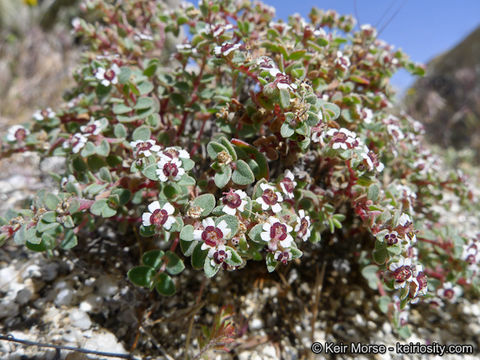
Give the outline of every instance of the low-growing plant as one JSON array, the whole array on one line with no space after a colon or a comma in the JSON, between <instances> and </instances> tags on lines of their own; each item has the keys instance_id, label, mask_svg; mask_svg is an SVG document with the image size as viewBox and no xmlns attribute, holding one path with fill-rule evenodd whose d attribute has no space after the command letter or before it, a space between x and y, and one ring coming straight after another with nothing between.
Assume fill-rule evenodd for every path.
<instances>
[{"instance_id":1,"label":"low-growing plant","mask_svg":"<svg viewBox=\"0 0 480 360\"><path fill-rule=\"evenodd\" d=\"M302 266L302 250L332 251L331 243L348 242L356 255L369 286L380 291L379 305L404 336L408 333L405 318L407 308L421 297L435 304L455 300L460 293L478 287L478 238L445 224L441 209L456 203L468 210L474 201L465 177L457 171L443 169L441 160L431 152L423 141L421 124L402 113L393 114L393 93L388 80L400 67L420 76L425 71L400 51L378 39L375 28L365 24L357 28L353 17L313 8L308 21L295 14L286 22L274 20L274 8L249 1L200 1L198 8L188 3L172 10L153 0L127 0L115 4L91 0L83 5L97 21L73 20L74 32L88 45L75 76L76 86L66 95L68 102L58 110L46 109L35 113L32 124L11 127L2 144L2 156L31 151L44 157L57 156L65 157L66 172L53 174L59 185L57 192L39 192L28 210L12 211L2 221L2 241L10 239L33 250L51 252L55 247L74 248L81 230L115 222L118 229L138 228L141 237L152 237L164 246L143 252L142 263L130 270L127 277L134 283L170 296L176 292L175 279L185 268L184 260L190 258L191 266L211 278L221 271L239 271L253 261L263 261L270 272L297 259L297 266ZM177 37L176 51L166 56L166 42Z\"/></svg>"}]
</instances>

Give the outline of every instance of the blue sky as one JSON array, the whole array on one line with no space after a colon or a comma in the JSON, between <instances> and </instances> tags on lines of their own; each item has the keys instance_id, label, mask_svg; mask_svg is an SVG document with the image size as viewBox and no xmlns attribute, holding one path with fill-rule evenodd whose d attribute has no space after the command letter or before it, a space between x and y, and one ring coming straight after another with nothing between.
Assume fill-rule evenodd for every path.
<instances>
[{"instance_id":1,"label":"blue sky","mask_svg":"<svg viewBox=\"0 0 480 360\"><path fill-rule=\"evenodd\" d=\"M480 24L480 0L460 0L456 1L438 0L356 0L357 16L360 24L370 23L375 26L381 19L383 14L390 9L378 28L379 30L387 20L399 9L395 16L379 35L380 38L402 49L416 62L426 63L435 56L451 48L472 31ZM306 17L312 7L316 6L321 9L333 9L342 14L351 14L355 16L355 0L263 0L263 2L275 7L278 18L286 19L290 15L297 12ZM412 82L413 78L405 70L396 74L392 80L393 85L401 90L405 90Z\"/></svg>"}]
</instances>

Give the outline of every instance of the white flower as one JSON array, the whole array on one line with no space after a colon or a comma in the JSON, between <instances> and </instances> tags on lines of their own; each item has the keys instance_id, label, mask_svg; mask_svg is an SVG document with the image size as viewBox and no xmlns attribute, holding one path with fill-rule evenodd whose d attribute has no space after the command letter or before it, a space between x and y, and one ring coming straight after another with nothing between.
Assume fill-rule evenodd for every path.
<instances>
[{"instance_id":1,"label":"white flower","mask_svg":"<svg viewBox=\"0 0 480 360\"><path fill-rule=\"evenodd\" d=\"M185 150L180 148L174 147L167 147L159 154L161 158L163 158L167 160L174 159L179 159L183 158L186 159L190 159L190 157L189 153Z\"/></svg>"},{"instance_id":2,"label":"white flower","mask_svg":"<svg viewBox=\"0 0 480 360\"><path fill-rule=\"evenodd\" d=\"M364 160L370 171L375 170L379 172L382 172L384 168L384 164L379 161L377 156L374 152L369 150L367 146L364 146L363 153L362 151L361 155Z\"/></svg>"},{"instance_id":3,"label":"white flower","mask_svg":"<svg viewBox=\"0 0 480 360\"><path fill-rule=\"evenodd\" d=\"M404 227L407 227L411 225L412 223L412 221L409 215L404 213L402 213L402 214L398 220L398 225L400 225Z\"/></svg>"},{"instance_id":4,"label":"white flower","mask_svg":"<svg viewBox=\"0 0 480 360\"><path fill-rule=\"evenodd\" d=\"M371 109L367 108L363 108L362 113L361 111L363 118L364 122L368 124L372 123L373 119L373 112Z\"/></svg>"},{"instance_id":5,"label":"white flower","mask_svg":"<svg viewBox=\"0 0 480 360\"><path fill-rule=\"evenodd\" d=\"M240 213L244 211L247 203L244 199L248 196L244 191L240 190L236 190L230 189L229 192L224 193L225 196L221 198L222 203L225 205L222 209L223 212L230 215L234 215L238 212Z\"/></svg>"},{"instance_id":6,"label":"white flower","mask_svg":"<svg viewBox=\"0 0 480 360\"><path fill-rule=\"evenodd\" d=\"M387 130L388 132L395 141L401 140L405 137L403 132L402 131L398 126L393 124L389 124L388 126L387 124Z\"/></svg>"},{"instance_id":7,"label":"white flower","mask_svg":"<svg viewBox=\"0 0 480 360\"><path fill-rule=\"evenodd\" d=\"M281 35L285 35L291 28L291 26L287 24L282 22L278 22L270 21L269 24L269 28L273 28L278 31Z\"/></svg>"},{"instance_id":8,"label":"white flower","mask_svg":"<svg viewBox=\"0 0 480 360\"><path fill-rule=\"evenodd\" d=\"M406 258L400 258L400 260L396 262L393 262L388 265L388 269L392 272L392 275L394 279L394 288L396 289L405 287L406 283L411 281L414 274L410 258L404 259Z\"/></svg>"},{"instance_id":9,"label":"white flower","mask_svg":"<svg viewBox=\"0 0 480 360\"><path fill-rule=\"evenodd\" d=\"M289 248L288 250L280 251L276 251L274 254L274 258L275 260L284 264L287 264L292 258L292 254Z\"/></svg>"},{"instance_id":10,"label":"white flower","mask_svg":"<svg viewBox=\"0 0 480 360\"><path fill-rule=\"evenodd\" d=\"M298 237L304 241L308 240L311 234L311 221L310 216L306 215L305 216L305 212L302 208L302 210L299 210L299 216L297 216L297 223L294 230L297 234Z\"/></svg>"},{"instance_id":11,"label":"white flower","mask_svg":"<svg viewBox=\"0 0 480 360\"><path fill-rule=\"evenodd\" d=\"M257 197L256 202L262 206L262 210L267 210L270 208L275 213L279 213L282 209L280 203L284 200L280 192L276 191L274 187L270 185L266 184L260 184L260 188L263 190L263 194L258 198Z\"/></svg>"},{"instance_id":12,"label":"white flower","mask_svg":"<svg viewBox=\"0 0 480 360\"><path fill-rule=\"evenodd\" d=\"M53 112L51 108L49 108L42 110L38 110L33 114L33 118L37 121L39 121L39 122L47 119L51 119L55 117L56 116L55 112Z\"/></svg>"},{"instance_id":13,"label":"white flower","mask_svg":"<svg viewBox=\"0 0 480 360\"><path fill-rule=\"evenodd\" d=\"M178 181L185 174L185 170L182 167L182 162L177 158L173 159L165 157L161 157L160 161L157 164L158 169L156 171L157 176L158 176L160 181L165 182L169 180Z\"/></svg>"},{"instance_id":14,"label":"white flower","mask_svg":"<svg viewBox=\"0 0 480 360\"><path fill-rule=\"evenodd\" d=\"M147 157L151 156L153 151L154 152L159 152L161 148L160 147L160 146L156 144L154 140L147 140L145 141L139 140L131 142L130 141L130 146L133 148L135 153L137 157L140 155Z\"/></svg>"},{"instance_id":15,"label":"white flower","mask_svg":"<svg viewBox=\"0 0 480 360\"><path fill-rule=\"evenodd\" d=\"M261 71L268 71L270 76L274 77L281 72L276 66L276 65L273 61L273 60L268 57L264 56L262 56L256 60L256 63L259 67Z\"/></svg>"},{"instance_id":16,"label":"white flower","mask_svg":"<svg viewBox=\"0 0 480 360\"><path fill-rule=\"evenodd\" d=\"M286 197L286 198L290 199L294 198L294 190L297 184L298 183L294 181L294 176L292 172L290 170L286 170L285 172L284 179L280 182L280 186L282 190Z\"/></svg>"},{"instance_id":17,"label":"white flower","mask_svg":"<svg viewBox=\"0 0 480 360\"><path fill-rule=\"evenodd\" d=\"M214 49L214 51L215 55L220 56L220 55L227 56L234 51L235 51L241 47L241 44L233 44L228 42L224 42L221 46L216 46Z\"/></svg>"},{"instance_id":18,"label":"white flower","mask_svg":"<svg viewBox=\"0 0 480 360\"><path fill-rule=\"evenodd\" d=\"M437 291L437 295L442 298L445 298L451 302L456 302L457 298L462 294L462 289L458 286L454 286L451 282L447 282L443 284L442 288L438 289Z\"/></svg>"},{"instance_id":19,"label":"white flower","mask_svg":"<svg viewBox=\"0 0 480 360\"><path fill-rule=\"evenodd\" d=\"M202 33L211 34L215 37L219 37L221 35L226 31L233 29L233 25L231 24L207 24L203 30Z\"/></svg>"},{"instance_id":20,"label":"white flower","mask_svg":"<svg viewBox=\"0 0 480 360\"><path fill-rule=\"evenodd\" d=\"M375 37L377 34L376 29L372 26L369 24L364 24L363 26L362 24L360 28L363 34L368 37Z\"/></svg>"},{"instance_id":21,"label":"white flower","mask_svg":"<svg viewBox=\"0 0 480 360\"><path fill-rule=\"evenodd\" d=\"M282 223L278 218L270 216L262 227L263 231L260 235L263 241L268 242L268 246L271 251L276 251L278 248L278 243L285 249L290 247L293 242L293 238L289 233L294 229L287 224Z\"/></svg>"},{"instance_id":22,"label":"white flower","mask_svg":"<svg viewBox=\"0 0 480 360\"><path fill-rule=\"evenodd\" d=\"M26 137L30 134L29 130L24 127L20 125L14 125L9 128L6 137L7 141L12 142L20 142L24 141Z\"/></svg>"},{"instance_id":23,"label":"white flower","mask_svg":"<svg viewBox=\"0 0 480 360\"><path fill-rule=\"evenodd\" d=\"M73 153L78 153L85 145L87 141L86 137L80 133L74 133L71 138L63 143L63 148L67 148L71 147Z\"/></svg>"},{"instance_id":24,"label":"white flower","mask_svg":"<svg viewBox=\"0 0 480 360\"><path fill-rule=\"evenodd\" d=\"M292 91L296 90L297 89L297 85L293 83L291 83L290 78L289 76L281 72L276 72L275 79L273 83L278 89L286 89Z\"/></svg>"},{"instance_id":25,"label":"white flower","mask_svg":"<svg viewBox=\"0 0 480 360\"><path fill-rule=\"evenodd\" d=\"M347 71L350 66L351 65L350 60L346 55L345 57L341 51L337 51L337 56L335 61L335 65L343 71Z\"/></svg>"},{"instance_id":26,"label":"white flower","mask_svg":"<svg viewBox=\"0 0 480 360\"><path fill-rule=\"evenodd\" d=\"M340 130L334 129L329 129L326 134L327 136L331 136L332 148L335 149L341 149L345 150L355 148L360 144L358 139L356 137L357 135L353 132L345 128L338 129Z\"/></svg>"},{"instance_id":27,"label":"white flower","mask_svg":"<svg viewBox=\"0 0 480 360\"><path fill-rule=\"evenodd\" d=\"M99 80L100 80L102 85L106 86L106 87L111 85L109 84L117 84L118 80L117 75L119 74L120 70L120 69L117 64L113 64L109 69L102 68L98 68L95 74L95 77Z\"/></svg>"},{"instance_id":28,"label":"white flower","mask_svg":"<svg viewBox=\"0 0 480 360\"><path fill-rule=\"evenodd\" d=\"M201 248L203 250L208 250L208 256L214 260L222 262L231 256L231 252L225 250L225 245L226 238L231 234L231 230L223 219L217 226L213 218L207 218L202 221L202 225L200 229L197 229L193 231L194 240L203 241ZM213 262L212 265L216 265Z\"/></svg>"},{"instance_id":29,"label":"white flower","mask_svg":"<svg viewBox=\"0 0 480 360\"><path fill-rule=\"evenodd\" d=\"M191 44L178 44L176 45L177 51L181 52L184 51L188 51L192 50L192 48Z\"/></svg>"},{"instance_id":30,"label":"white flower","mask_svg":"<svg viewBox=\"0 0 480 360\"><path fill-rule=\"evenodd\" d=\"M89 123L85 125L80 127L81 132L88 135L99 135L102 130L102 122L99 120L93 121L93 118Z\"/></svg>"},{"instance_id":31,"label":"white flower","mask_svg":"<svg viewBox=\"0 0 480 360\"><path fill-rule=\"evenodd\" d=\"M175 218L172 215L175 210L171 204L167 202L161 208L159 201L155 201L148 205L148 212L142 213L142 224L145 226L155 225L158 229L162 227L169 231L171 227L175 222Z\"/></svg>"}]
</instances>

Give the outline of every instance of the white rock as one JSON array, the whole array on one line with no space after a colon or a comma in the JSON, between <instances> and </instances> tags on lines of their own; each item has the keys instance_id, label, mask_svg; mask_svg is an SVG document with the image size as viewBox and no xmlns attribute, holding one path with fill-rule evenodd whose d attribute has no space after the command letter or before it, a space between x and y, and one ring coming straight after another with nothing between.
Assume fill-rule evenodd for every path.
<instances>
[{"instance_id":1,"label":"white rock","mask_svg":"<svg viewBox=\"0 0 480 360\"><path fill-rule=\"evenodd\" d=\"M111 333L106 331L102 333L97 333L93 335L91 339L87 340L84 346L86 348L93 350L108 352L113 352L123 354L127 354L127 353L122 344L118 342L117 338Z\"/></svg>"},{"instance_id":2,"label":"white rock","mask_svg":"<svg viewBox=\"0 0 480 360\"><path fill-rule=\"evenodd\" d=\"M66 288L59 291L55 299L55 305L59 306L64 305L68 305L72 302L73 298L73 293L72 289L68 288Z\"/></svg>"},{"instance_id":3,"label":"white rock","mask_svg":"<svg viewBox=\"0 0 480 360\"><path fill-rule=\"evenodd\" d=\"M85 312L97 313L101 310L103 302L103 300L101 296L93 294L89 294L85 299L85 300L80 303L80 309Z\"/></svg>"},{"instance_id":4,"label":"white rock","mask_svg":"<svg viewBox=\"0 0 480 360\"><path fill-rule=\"evenodd\" d=\"M22 278L25 279L34 277L35 278L40 278L42 275L40 266L39 266L36 264L30 264L22 273Z\"/></svg>"},{"instance_id":5,"label":"white rock","mask_svg":"<svg viewBox=\"0 0 480 360\"><path fill-rule=\"evenodd\" d=\"M73 309L70 313L69 316L72 326L76 327L80 329L85 330L89 329L91 327L92 323L87 313L81 310L77 309Z\"/></svg>"},{"instance_id":6,"label":"white rock","mask_svg":"<svg viewBox=\"0 0 480 360\"><path fill-rule=\"evenodd\" d=\"M258 318L255 318L249 322L249 328L252 330L258 330L262 328L263 326L263 322L262 320Z\"/></svg>"},{"instance_id":7,"label":"white rock","mask_svg":"<svg viewBox=\"0 0 480 360\"><path fill-rule=\"evenodd\" d=\"M1 269L0 270L0 289L7 288L8 288L11 282L16 280L18 273L12 266L11 266Z\"/></svg>"}]
</instances>

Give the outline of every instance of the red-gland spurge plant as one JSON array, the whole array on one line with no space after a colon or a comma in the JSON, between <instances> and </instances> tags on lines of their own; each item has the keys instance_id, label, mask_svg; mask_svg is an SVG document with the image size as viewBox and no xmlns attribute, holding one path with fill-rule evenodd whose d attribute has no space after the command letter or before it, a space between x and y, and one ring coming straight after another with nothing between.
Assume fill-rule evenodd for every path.
<instances>
[{"instance_id":1,"label":"red-gland spurge plant","mask_svg":"<svg viewBox=\"0 0 480 360\"><path fill-rule=\"evenodd\" d=\"M209 278L221 271L239 271L253 261L265 261L269 272L302 256L302 250L320 242L319 251L328 251L328 242L350 241L369 285L381 292L380 307L404 333L406 309L422 297L436 305L455 300L463 292L478 287L479 239L456 231L443 223L438 207L450 207L445 194L468 210L473 206L473 196L462 173L442 170L442 162L424 144L421 124L402 113L394 114L389 79L400 67L418 75L424 72L401 52L377 38L375 29L366 24L355 31L355 19L330 11L312 10L308 21L295 14L288 22L274 21L274 9L263 4L246 1L201 1L198 8L188 3L173 11L152 0L129 0L114 4L92 0L83 5L98 21L91 23L75 18L74 31L90 48L84 52L82 66L74 73L77 84L67 96L69 101L54 113L50 108L34 113L34 122L26 126L13 126L3 139L2 156L33 150L43 157L64 156L66 165L65 174L53 174L60 184L57 192L40 192L28 210L11 211L1 224L2 242L9 238L33 250L50 252L56 247L72 249L82 228L113 222L138 228L142 237L152 237L169 246L144 252L141 265L129 270L130 281L170 296L176 291L172 277L184 269L183 259L190 257L193 268L202 269ZM178 42L172 54L167 45L176 37Z\"/></svg>"}]
</instances>

